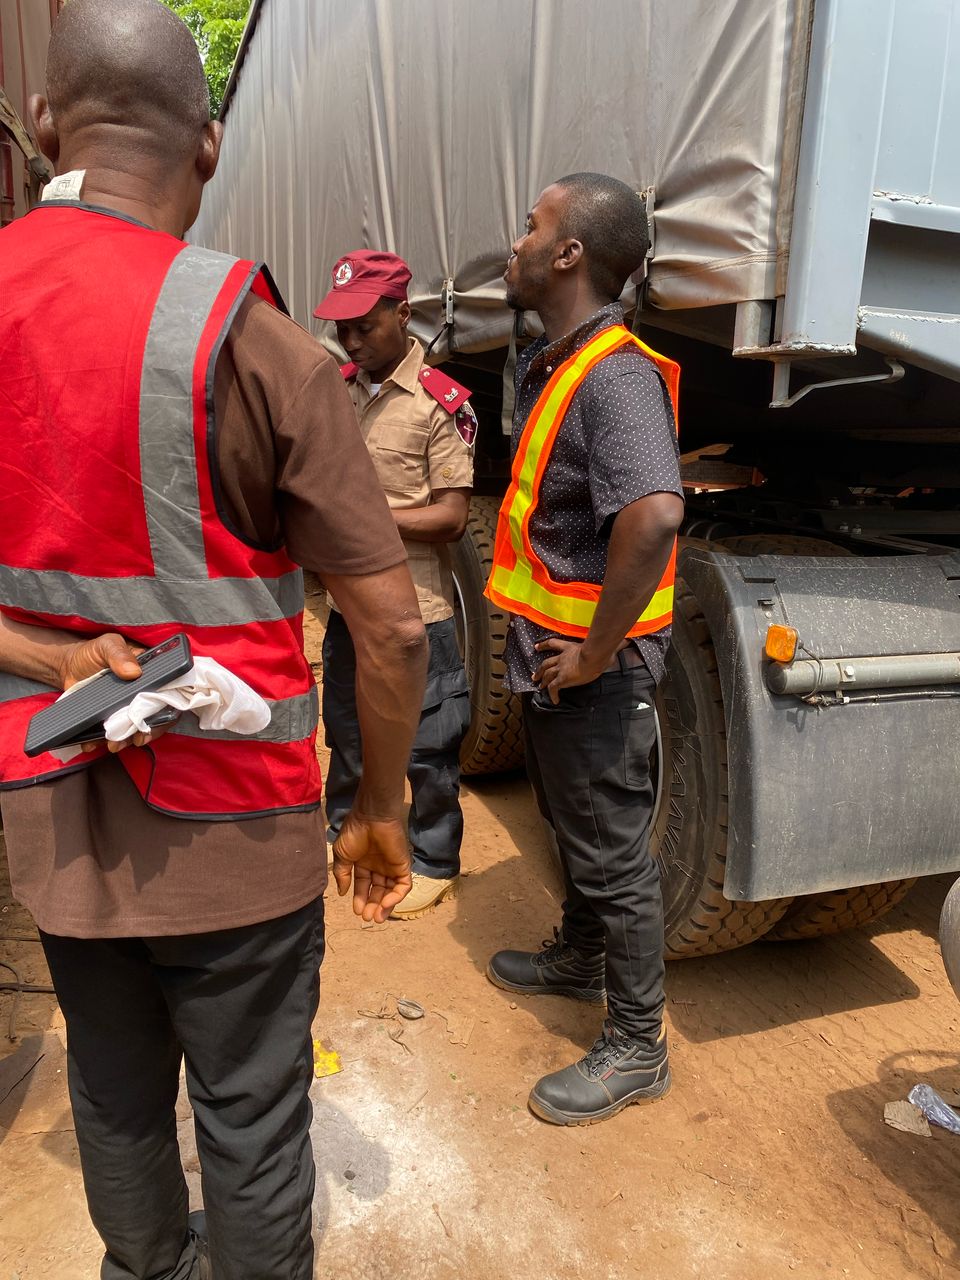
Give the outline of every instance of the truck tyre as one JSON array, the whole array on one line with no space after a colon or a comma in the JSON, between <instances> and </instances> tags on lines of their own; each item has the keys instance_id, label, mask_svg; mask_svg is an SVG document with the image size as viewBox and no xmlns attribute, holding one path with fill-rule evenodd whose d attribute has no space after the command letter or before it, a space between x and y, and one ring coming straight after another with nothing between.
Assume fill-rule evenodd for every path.
<instances>
[{"instance_id":1,"label":"truck tyre","mask_svg":"<svg viewBox=\"0 0 960 1280\"><path fill-rule=\"evenodd\" d=\"M916 877L835 891L801 896L797 897L782 918L765 937L765 941L794 941L823 936L866 925L880 918L901 901L916 882Z\"/></svg>"},{"instance_id":2,"label":"truck tyre","mask_svg":"<svg viewBox=\"0 0 960 1280\"><path fill-rule=\"evenodd\" d=\"M939 937L943 962L948 978L956 993L960 998L960 879L953 883L947 894L942 908L939 925Z\"/></svg>"},{"instance_id":3,"label":"truck tyre","mask_svg":"<svg viewBox=\"0 0 960 1280\"><path fill-rule=\"evenodd\" d=\"M780 534L753 534L733 536L717 540L712 546L738 555L747 556L770 555L797 555L827 557L849 557L853 554L848 549L823 539L798 535Z\"/></svg>"},{"instance_id":4,"label":"truck tyre","mask_svg":"<svg viewBox=\"0 0 960 1280\"><path fill-rule=\"evenodd\" d=\"M484 597L483 592L492 562L499 498L473 497L466 533L452 548L452 554L458 634L471 693L471 723L461 748L461 770L467 775L494 773L517 768L523 764L523 749L520 700L504 688L502 682L505 669L503 658L508 618Z\"/></svg>"},{"instance_id":5,"label":"truck tyre","mask_svg":"<svg viewBox=\"0 0 960 1280\"><path fill-rule=\"evenodd\" d=\"M915 882L913 878L828 892L797 896L781 919L764 938L771 941L790 941L813 938L863 926L881 917L904 898ZM779 534L735 535L716 544L735 554L749 556L767 554L775 555L852 556L848 549L818 538Z\"/></svg>"},{"instance_id":6,"label":"truck tyre","mask_svg":"<svg viewBox=\"0 0 960 1280\"><path fill-rule=\"evenodd\" d=\"M763 936L783 915L793 899L788 898L757 902L731 902L724 897L723 887L727 842L727 763L725 719L715 651L703 613L690 589L678 578L673 623L673 642L668 656L666 676L657 692L657 705L663 743L664 778L661 804L654 820L651 848L660 865L665 927L665 956L671 959L710 955L748 944Z\"/></svg>"}]
</instances>

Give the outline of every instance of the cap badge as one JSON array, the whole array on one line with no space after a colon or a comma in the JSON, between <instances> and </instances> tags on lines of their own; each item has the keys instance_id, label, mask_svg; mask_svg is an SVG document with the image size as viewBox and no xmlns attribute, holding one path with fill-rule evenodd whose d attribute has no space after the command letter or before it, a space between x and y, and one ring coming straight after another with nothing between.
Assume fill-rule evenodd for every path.
<instances>
[{"instance_id":1,"label":"cap badge","mask_svg":"<svg viewBox=\"0 0 960 1280\"><path fill-rule=\"evenodd\" d=\"M335 271L333 279L334 287L341 287L349 283L353 275L353 269L349 261L344 261L338 265Z\"/></svg>"}]
</instances>

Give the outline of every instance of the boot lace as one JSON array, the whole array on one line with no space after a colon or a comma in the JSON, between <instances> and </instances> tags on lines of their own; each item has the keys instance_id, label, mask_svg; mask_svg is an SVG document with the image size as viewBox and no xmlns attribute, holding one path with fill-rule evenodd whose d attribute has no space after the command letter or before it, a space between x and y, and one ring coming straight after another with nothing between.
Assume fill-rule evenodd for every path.
<instances>
[{"instance_id":1,"label":"boot lace","mask_svg":"<svg viewBox=\"0 0 960 1280\"><path fill-rule=\"evenodd\" d=\"M588 1075L592 1078L596 1078L602 1075L621 1058L624 1051L624 1045L618 1041L617 1033L605 1024L601 1036L582 1060L582 1065Z\"/></svg>"},{"instance_id":2,"label":"boot lace","mask_svg":"<svg viewBox=\"0 0 960 1280\"><path fill-rule=\"evenodd\" d=\"M567 947L559 930L555 927L553 931L553 939L542 940L541 949L533 959L533 963L537 965L551 964L559 960L562 956Z\"/></svg>"}]
</instances>

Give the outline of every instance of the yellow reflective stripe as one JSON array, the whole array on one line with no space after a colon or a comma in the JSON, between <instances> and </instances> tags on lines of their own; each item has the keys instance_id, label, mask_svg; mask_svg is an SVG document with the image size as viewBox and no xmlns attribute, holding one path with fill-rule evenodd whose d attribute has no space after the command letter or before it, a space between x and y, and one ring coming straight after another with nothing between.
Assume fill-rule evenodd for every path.
<instances>
[{"instance_id":1,"label":"yellow reflective stripe","mask_svg":"<svg viewBox=\"0 0 960 1280\"><path fill-rule=\"evenodd\" d=\"M527 561L520 561L512 571L496 565L490 578L490 587L507 600L517 604L527 604L539 613L587 630L592 624L596 609L596 602L551 592L533 579ZM674 589L673 585L658 588L635 625L654 620L672 612Z\"/></svg>"},{"instance_id":2,"label":"yellow reflective stripe","mask_svg":"<svg viewBox=\"0 0 960 1280\"><path fill-rule=\"evenodd\" d=\"M656 591L638 620L639 623L650 621L672 612L674 596L674 585L660 588Z\"/></svg>"},{"instance_id":3,"label":"yellow reflective stripe","mask_svg":"<svg viewBox=\"0 0 960 1280\"><path fill-rule=\"evenodd\" d=\"M540 410L533 432L522 441L523 458L521 466L515 476L517 490L509 514L515 548L521 545L521 527L523 517L532 500L532 490L539 456L544 439L551 429L561 404L573 385L583 380L585 368L600 351L613 348L624 343L624 330L613 328L585 346L560 374L547 400Z\"/></svg>"},{"instance_id":4,"label":"yellow reflective stripe","mask_svg":"<svg viewBox=\"0 0 960 1280\"><path fill-rule=\"evenodd\" d=\"M658 591L654 591L649 603L636 621L641 622L653 622L654 618L662 618L664 614L673 612L673 586L663 586Z\"/></svg>"},{"instance_id":5,"label":"yellow reflective stripe","mask_svg":"<svg viewBox=\"0 0 960 1280\"><path fill-rule=\"evenodd\" d=\"M523 613L525 607L542 618L586 634L593 622L597 601L567 593L564 583L553 583L545 573L550 586L535 578L524 538L524 524L538 497L537 473L540 460L550 434L562 419L564 402L570 400L592 365L629 340L651 358L663 377L660 363L669 363L620 326L614 326L600 334L557 371L544 399L535 406L533 426L523 433L511 477L512 500L509 491L500 512L501 532L504 525L515 562L510 569L496 559L485 592L504 608ZM659 587L631 631L646 624L659 623L673 615L674 588L672 583ZM597 600L602 587L596 584Z\"/></svg>"}]
</instances>

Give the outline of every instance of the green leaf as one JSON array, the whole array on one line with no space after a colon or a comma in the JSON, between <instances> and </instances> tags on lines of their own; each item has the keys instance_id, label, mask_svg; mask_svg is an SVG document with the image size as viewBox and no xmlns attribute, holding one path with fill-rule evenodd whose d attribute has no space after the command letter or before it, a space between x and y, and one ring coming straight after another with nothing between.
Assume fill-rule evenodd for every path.
<instances>
[{"instance_id":1,"label":"green leaf","mask_svg":"<svg viewBox=\"0 0 960 1280\"><path fill-rule=\"evenodd\" d=\"M212 116L218 114L240 42L250 5L250 0L162 0L166 5L186 23L197 43L210 91Z\"/></svg>"}]
</instances>

